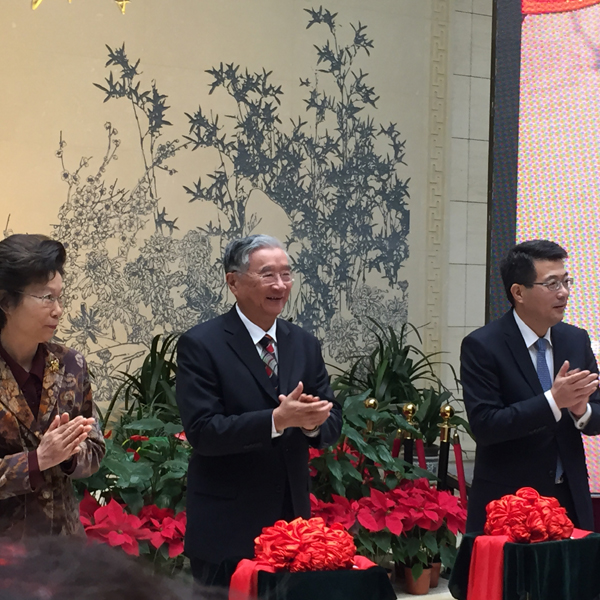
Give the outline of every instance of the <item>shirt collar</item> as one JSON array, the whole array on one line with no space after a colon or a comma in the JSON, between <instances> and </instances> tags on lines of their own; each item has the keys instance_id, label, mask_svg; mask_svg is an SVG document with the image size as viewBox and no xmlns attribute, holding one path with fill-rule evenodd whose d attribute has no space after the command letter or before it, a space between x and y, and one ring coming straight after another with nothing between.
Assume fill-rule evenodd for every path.
<instances>
[{"instance_id":1,"label":"shirt collar","mask_svg":"<svg viewBox=\"0 0 600 600\"><path fill-rule=\"evenodd\" d=\"M268 331L263 330L263 329L255 324L246 317L239 308L239 307L236 303L235 307L239 316L249 333L254 344L257 345L263 337L267 334L277 343L276 333L277 319Z\"/></svg>"},{"instance_id":2,"label":"shirt collar","mask_svg":"<svg viewBox=\"0 0 600 600\"><path fill-rule=\"evenodd\" d=\"M519 316L513 308L513 315L515 319L516 323L525 342L527 348L531 348L537 341L539 337ZM543 337L548 341L550 347L552 347L551 336L551 328L548 329Z\"/></svg>"},{"instance_id":3,"label":"shirt collar","mask_svg":"<svg viewBox=\"0 0 600 600\"><path fill-rule=\"evenodd\" d=\"M43 380L45 365L45 353L43 345L39 344L35 355L32 361L31 370L28 372L10 356L0 343L0 357L5 361L21 390L31 376L35 376L39 381Z\"/></svg>"}]
</instances>

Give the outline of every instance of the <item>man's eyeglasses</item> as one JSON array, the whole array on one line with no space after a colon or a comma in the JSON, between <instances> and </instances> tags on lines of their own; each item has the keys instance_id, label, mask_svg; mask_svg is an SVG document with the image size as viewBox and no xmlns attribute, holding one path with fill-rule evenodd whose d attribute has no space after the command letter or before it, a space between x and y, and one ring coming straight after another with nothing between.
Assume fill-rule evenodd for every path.
<instances>
[{"instance_id":1,"label":"man's eyeglasses","mask_svg":"<svg viewBox=\"0 0 600 600\"><path fill-rule=\"evenodd\" d=\"M276 283L280 279L283 284L287 285L293 283L294 281L293 275L291 271L284 271L279 273L277 272L265 272L263 273L247 272L244 274L258 278L262 284L266 285L270 285Z\"/></svg>"},{"instance_id":2,"label":"man's eyeglasses","mask_svg":"<svg viewBox=\"0 0 600 600\"><path fill-rule=\"evenodd\" d=\"M535 282L531 285L538 285L543 286L550 291L557 291L564 287L565 290L569 291L573 284L573 277L569 277L562 280L553 280L546 282Z\"/></svg>"},{"instance_id":3,"label":"man's eyeglasses","mask_svg":"<svg viewBox=\"0 0 600 600\"><path fill-rule=\"evenodd\" d=\"M61 308L63 305L64 296L55 296L48 294L41 296L36 295L22 292L21 295L29 296L37 299L41 301L42 305L46 308L52 308L56 302Z\"/></svg>"}]
</instances>

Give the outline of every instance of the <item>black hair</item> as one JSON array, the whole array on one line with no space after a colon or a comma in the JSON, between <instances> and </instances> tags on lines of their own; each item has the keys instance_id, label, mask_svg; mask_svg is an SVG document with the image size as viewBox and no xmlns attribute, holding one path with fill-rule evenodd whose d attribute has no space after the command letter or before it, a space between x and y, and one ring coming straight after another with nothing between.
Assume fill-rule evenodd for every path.
<instances>
[{"instance_id":1,"label":"black hair","mask_svg":"<svg viewBox=\"0 0 600 600\"><path fill-rule=\"evenodd\" d=\"M0 308L17 306L22 301L22 292L27 286L37 283L47 283L57 273L63 276L66 257L66 252L62 243L40 234L14 234L0 241ZM6 315L0 309L0 330L4 328L6 321Z\"/></svg>"},{"instance_id":2,"label":"black hair","mask_svg":"<svg viewBox=\"0 0 600 600\"><path fill-rule=\"evenodd\" d=\"M531 288L536 278L536 270L534 261L554 261L563 260L568 257L567 251L554 242L547 240L529 240L521 243L513 247L502 260L500 264L500 270L502 279L507 297L512 306L514 306L514 300L511 289L515 283Z\"/></svg>"}]
</instances>

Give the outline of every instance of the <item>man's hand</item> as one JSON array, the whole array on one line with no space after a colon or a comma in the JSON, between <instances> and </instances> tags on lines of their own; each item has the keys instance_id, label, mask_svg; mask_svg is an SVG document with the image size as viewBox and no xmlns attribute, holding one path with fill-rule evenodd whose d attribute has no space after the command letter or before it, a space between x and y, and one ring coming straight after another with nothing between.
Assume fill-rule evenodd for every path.
<instances>
[{"instance_id":1,"label":"man's hand","mask_svg":"<svg viewBox=\"0 0 600 600\"><path fill-rule=\"evenodd\" d=\"M315 396L303 394L303 383L299 382L298 386L287 396L283 394L279 396L280 404L273 412L273 420L276 431L280 432L289 427L299 427L310 431L323 424L329 416L333 404L331 402L322 400Z\"/></svg>"},{"instance_id":2,"label":"man's hand","mask_svg":"<svg viewBox=\"0 0 600 600\"><path fill-rule=\"evenodd\" d=\"M79 444L85 440L95 421L93 418L85 418L81 416L77 416L73 420L69 420L68 412L54 418L48 429L42 438L40 444L37 449L37 454L39 469L43 471L55 466L68 459L80 451Z\"/></svg>"},{"instance_id":3,"label":"man's hand","mask_svg":"<svg viewBox=\"0 0 600 600\"><path fill-rule=\"evenodd\" d=\"M565 361L557 374L551 389L551 392L556 404L560 408L568 408L577 418L577 415L581 416L585 413L587 403L591 394L595 392L598 388L598 374L585 370L582 371L577 369L569 371L569 362Z\"/></svg>"}]
</instances>

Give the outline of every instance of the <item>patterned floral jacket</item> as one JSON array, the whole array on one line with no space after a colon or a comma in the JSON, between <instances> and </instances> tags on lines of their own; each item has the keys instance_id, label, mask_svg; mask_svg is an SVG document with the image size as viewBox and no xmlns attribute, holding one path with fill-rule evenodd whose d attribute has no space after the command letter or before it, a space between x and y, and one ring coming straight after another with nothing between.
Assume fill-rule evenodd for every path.
<instances>
[{"instance_id":1,"label":"patterned floral jacket","mask_svg":"<svg viewBox=\"0 0 600 600\"><path fill-rule=\"evenodd\" d=\"M82 449L76 456L76 468L68 475L58 466L43 471L44 484L34 491L30 483L28 463L28 452L37 448L43 435L56 415L67 411L72 419L78 415L99 418L93 402L86 362L79 352L56 344L48 343L39 413L36 420L8 366L0 356L0 535L18 537L51 534L73 534L84 535L79 519L79 510L70 479L87 477L97 471L105 452L104 440L98 421L82 445Z\"/></svg>"}]
</instances>

